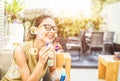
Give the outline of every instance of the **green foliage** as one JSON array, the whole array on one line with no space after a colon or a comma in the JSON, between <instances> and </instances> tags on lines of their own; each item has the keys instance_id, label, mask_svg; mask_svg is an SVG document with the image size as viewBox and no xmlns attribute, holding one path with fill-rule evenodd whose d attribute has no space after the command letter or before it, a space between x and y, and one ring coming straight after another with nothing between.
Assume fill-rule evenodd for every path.
<instances>
[{"instance_id":1,"label":"green foliage","mask_svg":"<svg viewBox=\"0 0 120 81\"><path fill-rule=\"evenodd\" d=\"M100 14L105 5L112 4L118 2L120 2L120 0L92 0L92 9L91 7L93 14L93 15L98 14Z\"/></svg>"},{"instance_id":2,"label":"green foliage","mask_svg":"<svg viewBox=\"0 0 120 81\"><path fill-rule=\"evenodd\" d=\"M86 30L86 25L88 22L92 22L94 25L94 30L98 30L96 31L100 30L100 28L101 24L105 23L103 22L103 18L99 16L97 16L95 17L81 19L75 18L56 18L56 20L58 27L58 35L61 37L73 36L77 36L80 32L80 30Z\"/></svg>"},{"instance_id":3,"label":"green foliage","mask_svg":"<svg viewBox=\"0 0 120 81\"><path fill-rule=\"evenodd\" d=\"M20 1L22 0L12 0L12 3L9 3L5 0L5 15L9 16L8 17L8 22L11 23L14 21L12 20L18 19L19 21L20 17L20 12L24 9L23 4L24 3Z\"/></svg>"},{"instance_id":4,"label":"green foliage","mask_svg":"<svg viewBox=\"0 0 120 81\"><path fill-rule=\"evenodd\" d=\"M105 2L105 4L110 4L118 2L120 2L120 0L98 0L101 2Z\"/></svg>"}]
</instances>

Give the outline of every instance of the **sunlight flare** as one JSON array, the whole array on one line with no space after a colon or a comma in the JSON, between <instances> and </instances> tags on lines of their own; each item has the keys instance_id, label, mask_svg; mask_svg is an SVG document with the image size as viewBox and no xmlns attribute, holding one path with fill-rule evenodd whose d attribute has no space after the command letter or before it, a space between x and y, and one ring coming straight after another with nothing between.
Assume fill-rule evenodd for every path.
<instances>
[{"instance_id":1,"label":"sunlight flare","mask_svg":"<svg viewBox=\"0 0 120 81\"><path fill-rule=\"evenodd\" d=\"M91 0L26 0L25 3L26 9L30 9L33 8L31 9L38 8L46 8L51 10L55 16L68 17L76 17L80 16L81 13L82 15L83 13L84 17L89 17L90 16L91 6ZM30 3L33 2L32 4Z\"/></svg>"}]
</instances>

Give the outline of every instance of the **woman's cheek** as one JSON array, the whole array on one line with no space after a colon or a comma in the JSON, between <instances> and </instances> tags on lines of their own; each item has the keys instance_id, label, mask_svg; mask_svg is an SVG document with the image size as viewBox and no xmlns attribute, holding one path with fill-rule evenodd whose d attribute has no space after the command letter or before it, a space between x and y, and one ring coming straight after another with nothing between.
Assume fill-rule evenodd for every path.
<instances>
[{"instance_id":1,"label":"woman's cheek","mask_svg":"<svg viewBox=\"0 0 120 81\"><path fill-rule=\"evenodd\" d=\"M37 38L40 39L45 40L43 41L48 42L49 41L47 37L45 32L38 32L37 34Z\"/></svg>"},{"instance_id":2,"label":"woman's cheek","mask_svg":"<svg viewBox=\"0 0 120 81\"><path fill-rule=\"evenodd\" d=\"M45 38L45 33L43 32L38 32L37 34L37 38L40 39L44 40Z\"/></svg>"},{"instance_id":3,"label":"woman's cheek","mask_svg":"<svg viewBox=\"0 0 120 81\"><path fill-rule=\"evenodd\" d=\"M42 39L43 38L42 34L44 33L41 32L37 32L37 38Z\"/></svg>"}]
</instances>

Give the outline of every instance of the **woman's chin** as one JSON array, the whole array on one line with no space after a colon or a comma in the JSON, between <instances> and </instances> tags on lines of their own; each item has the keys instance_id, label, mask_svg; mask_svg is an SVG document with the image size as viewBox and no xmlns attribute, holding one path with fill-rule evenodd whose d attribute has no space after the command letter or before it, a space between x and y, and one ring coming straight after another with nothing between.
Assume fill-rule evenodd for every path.
<instances>
[{"instance_id":1,"label":"woman's chin","mask_svg":"<svg viewBox=\"0 0 120 81\"><path fill-rule=\"evenodd\" d=\"M49 38L45 39L45 42L53 42L53 39L47 39Z\"/></svg>"}]
</instances>

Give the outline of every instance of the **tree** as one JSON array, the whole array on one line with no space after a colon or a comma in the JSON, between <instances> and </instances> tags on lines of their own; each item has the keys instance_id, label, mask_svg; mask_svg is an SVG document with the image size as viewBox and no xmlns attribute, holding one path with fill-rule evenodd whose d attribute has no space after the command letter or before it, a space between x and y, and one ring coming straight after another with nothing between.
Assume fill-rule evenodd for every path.
<instances>
[{"instance_id":1,"label":"tree","mask_svg":"<svg viewBox=\"0 0 120 81\"><path fill-rule=\"evenodd\" d=\"M23 4L24 3L20 1L22 0L12 0L12 3L9 3L5 0L5 16L6 14L8 18L8 22L11 23L15 20L20 20L20 12L24 9Z\"/></svg>"}]
</instances>

